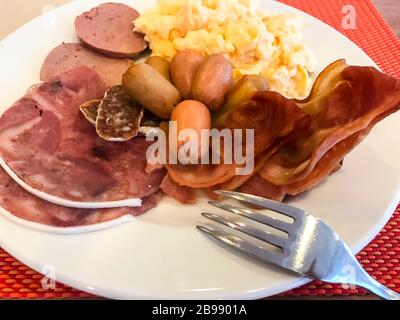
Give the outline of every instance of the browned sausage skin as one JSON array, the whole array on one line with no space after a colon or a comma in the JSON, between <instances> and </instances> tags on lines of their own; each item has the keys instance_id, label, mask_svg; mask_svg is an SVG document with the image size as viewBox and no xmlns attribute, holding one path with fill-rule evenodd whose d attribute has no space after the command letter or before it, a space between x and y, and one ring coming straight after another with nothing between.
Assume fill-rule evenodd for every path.
<instances>
[{"instance_id":1,"label":"browned sausage skin","mask_svg":"<svg viewBox=\"0 0 400 320\"><path fill-rule=\"evenodd\" d=\"M192 98L192 87L193 81L198 70L200 66L204 61L204 57L198 52L191 50L183 50L185 51L178 52L173 59L171 65L171 75L173 83L179 91L184 99L188 99Z\"/></svg>"},{"instance_id":2,"label":"browned sausage skin","mask_svg":"<svg viewBox=\"0 0 400 320\"><path fill-rule=\"evenodd\" d=\"M154 68L146 64L133 64L123 76L123 81L122 79L123 86L127 93L131 95L131 97L146 109L164 120L169 120L173 108L182 100L178 90Z\"/></svg>"},{"instance_id":3,"label":"browned sausage skin","mask_svg":"<svg viewBox=\"0 0 400 320\"><path fill-rule=\"evenodd\" d=\"M193 97L194 99L203 103L212 111L217 111L224 105L225 97L233 82L233 67L229 60L225 58L222 54L215 54L208 57L200 66L193 81L192 90Z\"/></svg>"}]
</instances>

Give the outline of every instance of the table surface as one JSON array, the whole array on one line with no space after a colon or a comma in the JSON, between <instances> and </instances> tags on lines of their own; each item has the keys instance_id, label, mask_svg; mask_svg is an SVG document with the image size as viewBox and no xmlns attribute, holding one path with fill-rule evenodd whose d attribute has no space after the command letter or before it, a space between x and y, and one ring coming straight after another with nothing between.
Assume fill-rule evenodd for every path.
<instances>
[{"instance_id":1,"label":"table surface","mask_svg":"<svg viewBox=\"0 0 400 320\"><path fill-rule=\"evenodd\" d=\"M6 0L0 0L0 6L2 9L0 12L0 40L2 39L22 25L31 19L39 15L53 6L54 7L64 4L73 0L12 0L14 1ZM373 0L373 1L381 13L394 30L398 37L400 37L400 0ZM290 299L315 299L311 297L295 297ZM364 299L374 299L373 295L361 298ZM360 297L349 297L346 299L360 299ZM280 298L274 297L271 299L282 299ZM319 1L317 0L307 0L310 1ZM286 296L284 299L288 299Z\"/></svg>"}]
</instances>

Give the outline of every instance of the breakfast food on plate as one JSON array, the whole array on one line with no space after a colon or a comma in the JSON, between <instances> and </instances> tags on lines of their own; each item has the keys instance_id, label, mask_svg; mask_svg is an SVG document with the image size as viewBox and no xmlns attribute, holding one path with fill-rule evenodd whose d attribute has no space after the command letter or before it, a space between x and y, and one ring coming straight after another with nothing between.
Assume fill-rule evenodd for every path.
<instances>
[{"instance_id":1,"label":"breakfast food on plate","mask_svg":"<svg viewBox=\"0 0 400 320\"><path fill-rule=\"evenodd\" d=\"M96 124L98 113L99 107L102 100L100 99L95 99L86 102L79 107L81 112L84 116L92 125L96 126Z\"/></svg>"},{"instance_id":2,"label":"breakfast food on plate","mask_svg":"<svg viewBox=\"0 0 400 320\"><path fill-rule=\"evenodd\" d=\"M75 28L77 36L83 44L104 55L113 58L133 58L142 52L147 48L147 44L142 33L132 32L134 26L133 22L139 17L139 13L133 8L124 4L116 3L104 3L77 17L75 21Z\"/></svg>"},{"instance_id":3,"label":"breakfast food on plate","mask_svg":"<svg viewBox=\"0 0 400 320\"><path fill-rule=\"evenodd\" d=\"M0 156L13 171L32 188L67 200L97 202L131 199L142 199L142 207L95 210L78 210L55 205L38 198L21 188L4 171L0 169L0 205L16 216L26 220L59 227L81 226L113 220L127 214L139 215L156 206L164 193L184 204L194 204L200 191L215 199L215 190L236 190L281 201L288 195L297 195L314 187L341 167L344 157L364 139L378 122L400 109L400 81L386 75L371 67L349 66L342 60L335 61L318 76L307 98L299 100L309 91L314 67L313 55L301 42L301 23L297 15L274 15L258 12L249 0L159 0L156 8L145 13L139 19L137 11L125 5L106 3L79 16L75 24L77 35L84 44L64 43L52 50L44 62L40 75L43 82L33 87L0 117ZM244 164L223 161L219 164L195 164L204 158L209 160L215 145L206 140L196 141L203 131L230 132L253 130L254 150L247 150L245 139L239 145L254 161L254 169L244 175L237 174ZM149 131L164 132L168 136L166 150L185 156L174 163L151 163L146 154L154 145L144 137ZM143 63L121 58L133 57L146 47L143 36L133 32L133 19L139 31L144 32L154 54ZM188 128L196 134L181 140L176 138ZM172 136L169 120L175 123L178 136ZM226 151L225 142L219 144L220 151Z\"/></svg>"},{"instance_id":4,"label":"breakfast food on plate","mask_svg":"<svg viewBox=\"0 0 400 320\"><path fill-rule=\"evenodd\" d=\"M180 186L167 174L160 186L160 189L165 195L170 196L175 199L181 203L186 204L194 204L198 201L197 200L196 194L194 189L187 187Z\"/></svg>"},{"instance_id":5,"label":"breakfast food on plate","mask_svg":"<svg viewBox=\"0 0 400 320\"><path fill-rule=\"evenodd\" d=\"M171 82L170 68L170 63L165 59L161 57L155 56L150 56L150 57L146 59L145 63L149 65L159 72L162 75L170 82Z\"/></svg>"},{"instance_id":6,"label":"breakfast food on plate","mask_svg":"<svg viewBox=\"0 0 400 320\"><path fill-rule=\"evenodd\" d=\"M228 114L221 126L234 129L252 127L255 131L255 170L246 177L235 177L235 166L224 165L218 166L190 165L168 165L169 176L179 185L194 188L204 188L232 190L238 189L244 192L250 192L280 201L287 195L297 195L316 186L338 168L346 155L363 140L377 123L400 109L400 81L382 73L372 67L348 66L344 60L338 60L326 68L317 79L309 97L304 100L290 100L275 92L267 91L255 93L249 102L243 104Z\"/></svg>"},{"instance_id":7,"label":"breakfast food on plate","mask_svg":"<svg viewBox=\"0 0 400 320\"><path fill-rule=\"evenodd\" d=\"M153 55L161 56L171 61L176 53L188 49L194 50L205 56L209 56L213 54L224 54L233 64L235 79L247 74L261 74L268 80L271 89L292 98L305 97L312 83L311 73L315 71L315 59L312 52L302 42L302 25L301 16L294 14L271 14L258 11L252 0L158 0L156 7L145 12L135 21L136 30L145 34L145 38L149 43Z\"/></svg>"},{"instance_id":8,"label":"breakfast food on plate","mask_svg":"<svg viewBox=\"0 0 400 320\"><path fill-rule=\"evenodd\" d=\"M221 54L215 54L206 58L198 68L193 80L192 87L192 94L193 98L205 104L212 111L216 111L220 109L224 103L225 97L233 82L233 71L231 63Z\"/></svg>"},{"instance_id":9,"label":"breakfast food on plate","mask_svg":"<svg viewBox=\"0 0 400 320\"><path fill-rule=\"evenodd\" d=\"M123 87L127 93L131 95L140 105L162 119L168 120L174 107L181 101L181 97L179 91L155 69L149 65L145 64L133 64L126 72L123 76L122 81Z\"/></svg>"},{"instance_id":10,"label":"breakfast food on plate","mask_svg":"<svg viewBox=\"0 0 400 320\"><path fill-rule=\"evenodd\" d=\"M88 210L67 208L67 207L55 205L38 198L26 191L15 182L11 178L4 170L0 168L0 205L16 217L29 221L46 225L64 228L69 227L77 227L97 224L114 220L129 214L135 216L140 215L157 206L162 197L160 193L156 193L148 197L143 199L141 207L127 208Z\"/></svg>"},{"instance_id":11,"label":"breakfast food on plate","mask_svg":"<svg viewBox=\"0 0 400 320\"><path fill-rule=\"evenodd\" d=\"M171 121L176 121L177 133L177 138L181 132L186 129L191 129L193 133L196 133L198 138L199 136L200 138L202 130L211 130L211 115L209 110L206 105L198 101L192 100L186 100L177 105L172 112L171 117ZM199 159L203 156L202 152L204 149L205 156L209 152L208 148L204 148L200 142L199 144L196 138L193 142L189 137L183 141L176 141L176 150L179 152L182 146L182 152L186 151L183 146L197 146L197 154L193 155ZM175 148L170 143L169 148Z\"/></svg>"},{"instance_id":12,"label":"breakfast food on plate","mask_svg":"<svg viewBox=\"0 0 400 320\"><path fill-rule=\"evenodd\" d=\"M269 88L269 84L263 76L259 75L246 75L235 84L229 91L225 99L225 103L221 109L216 112L213 116L213 126L217 127L224 123L228 114L236 108L240 107L244 103L250 100L255 93L259 91L267 91Z\"/></svg>"},{"instance_id":13,"label":"breakfast food on plate","mask_svg":"<svg viewBox=\"0 0 400 320\"><path fill-rule=\"evenodd\" d=\"M161 119L156 116L148 111L140 107L141 110L143 110L143 114L139 113L139 117L141 117L140 125L139 130L136 135L132 137L132 138L138 135L146 135L149 130L159 127L161 123ZM97 118L99 113L99 109L100 105L105 98L102 99L97 99L88 101L83 104L79 107L81 112L84 116L92 125L96 127ZM133 118L129 120L133 122L138 118L136 112L131 112L130 115ZM111 119L111 122L116 124L118 127L118 121L114 121L114 119Z\"/></svg>"},{"instance_id":14,"label":"breakfast food on plate","mask_svg":"<svg viewBox=\"0 0 400 320\"><path fill-rule=\"evenodd\" d=\"M188 99L192 98L192 89L194 78L200 66L204 60L204 56L197 52L193 50L185 50L177 53L172 60L171 65L171 75L172 81L181 94L183 99Z\"/></svg>"},{"instance_id":15,"label":"breakfast food on plate","mask_svg":"<svg viewBox=\"0 0 400 320\"><path fill-rule=\"evenodd\" d=\"M90 68L99 74L109 87L116 85L121 84L122 75L129 67L132 63L132 61L127 59L113 59L105 57L88 49L80 44L74 43L63 43L55 48L49 53L44 62L41 69L40 78L42 81L46 81L55 75L61 73L78 66L85 66Z\"/></svg>"},{"instance_id":16,"label":"breakfast food on plate","mask_svg":"<svg viewBox=\"0 0 400 320\"><path fill-rule=\"evenodd\" d=\"M130 140L137 136L144 113L144 109L125 92L121 85L110 88L106 93L105 96L99 105L96 120L96 129L99 136L104 139L110 141L116 141L118 142Z\"/></svg>"},{"instance_id":17,"label":"breakfast food on plate","mask_svg":"<svg viewBox=\"0 0 400 320\"><path fill-rule=\"evenodd\" d=\"M149 175L145 173L146 159L146 150L152 144L143 138L136 138L128 142L116 143L107 142L98 136L94 127L82 115L79 108L84 102L103 97L107 86L94 71L82 66L58 75L31 90L4 113L0 118L0 155L13 171L30 186L37 190L68 200L96 202L138 198L143 199L157 192L165 174L162 170Z\"/></svg>"}]
</instances>

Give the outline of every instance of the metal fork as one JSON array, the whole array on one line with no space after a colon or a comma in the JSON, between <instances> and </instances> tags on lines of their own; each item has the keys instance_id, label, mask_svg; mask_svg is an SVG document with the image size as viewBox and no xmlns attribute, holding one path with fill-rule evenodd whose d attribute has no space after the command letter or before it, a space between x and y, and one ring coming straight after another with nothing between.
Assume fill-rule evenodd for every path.
<instances>
[{"instance_id":1,"label":"metal fork","mask_svg":"<svg viewBox=\"0 0 400 320\"><path fill-rule=\"evenodd\" d=\"M228 218L212 213L203 213L203 216L213 221L231 228L274 246L277 250L271 249L256 242L227 232L220 228L205 226L198 226L197 228L212 238L225 244L257 258L265 262L274 264L309 278L335 283L344 284L343 270L352 270L353 277L346 277L345 285L356 285L364 288L384 299L393 300L400 300L400 295L382 285L368 274L362 267L343 240L325 223L302 210L289 205L259 197L236 192L224 191L215 192L223 197L235 199L245 203L268 209L292 218L295 222L291 223L262 214L250 209L235 206L226 203L210 201L211 205L284 232L289 237L282 237L251 225L241 218L237 219Z\"/></svg>"}]
</instances>

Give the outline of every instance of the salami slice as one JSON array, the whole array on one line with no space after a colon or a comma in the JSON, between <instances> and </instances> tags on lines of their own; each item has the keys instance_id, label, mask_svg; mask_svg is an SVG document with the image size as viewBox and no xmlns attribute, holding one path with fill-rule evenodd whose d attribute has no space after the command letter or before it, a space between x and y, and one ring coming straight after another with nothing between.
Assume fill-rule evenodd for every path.
<instances>
[{"instance_id":1,"label":"salami slice","mask_svg":"<svg viewBox=\"0 0 400 320\"><path fill-rule=\"evenodd\" d=\"M98 114L96 120L96 129L99 136L105 140L110 141L118 142L131 140L138 134L143 116L144 112L143 108L132 99L124 90L121 86L115 86L108 90L104 98L101 102L98 109Z\"/></svg>"},{"instance_id":2,"label":"salami slice","mask_svg":"<svg viewBox=\"0 0 400 320\"><path fill-rule=\"evenodd\" d=\"M91 100L87 102L80 106L80 109L82 113L85 117L92 125L96 126L96 123L99 107L102 100L100 99L94 99L96 100Z\"/></svg>"}]
</instances>

